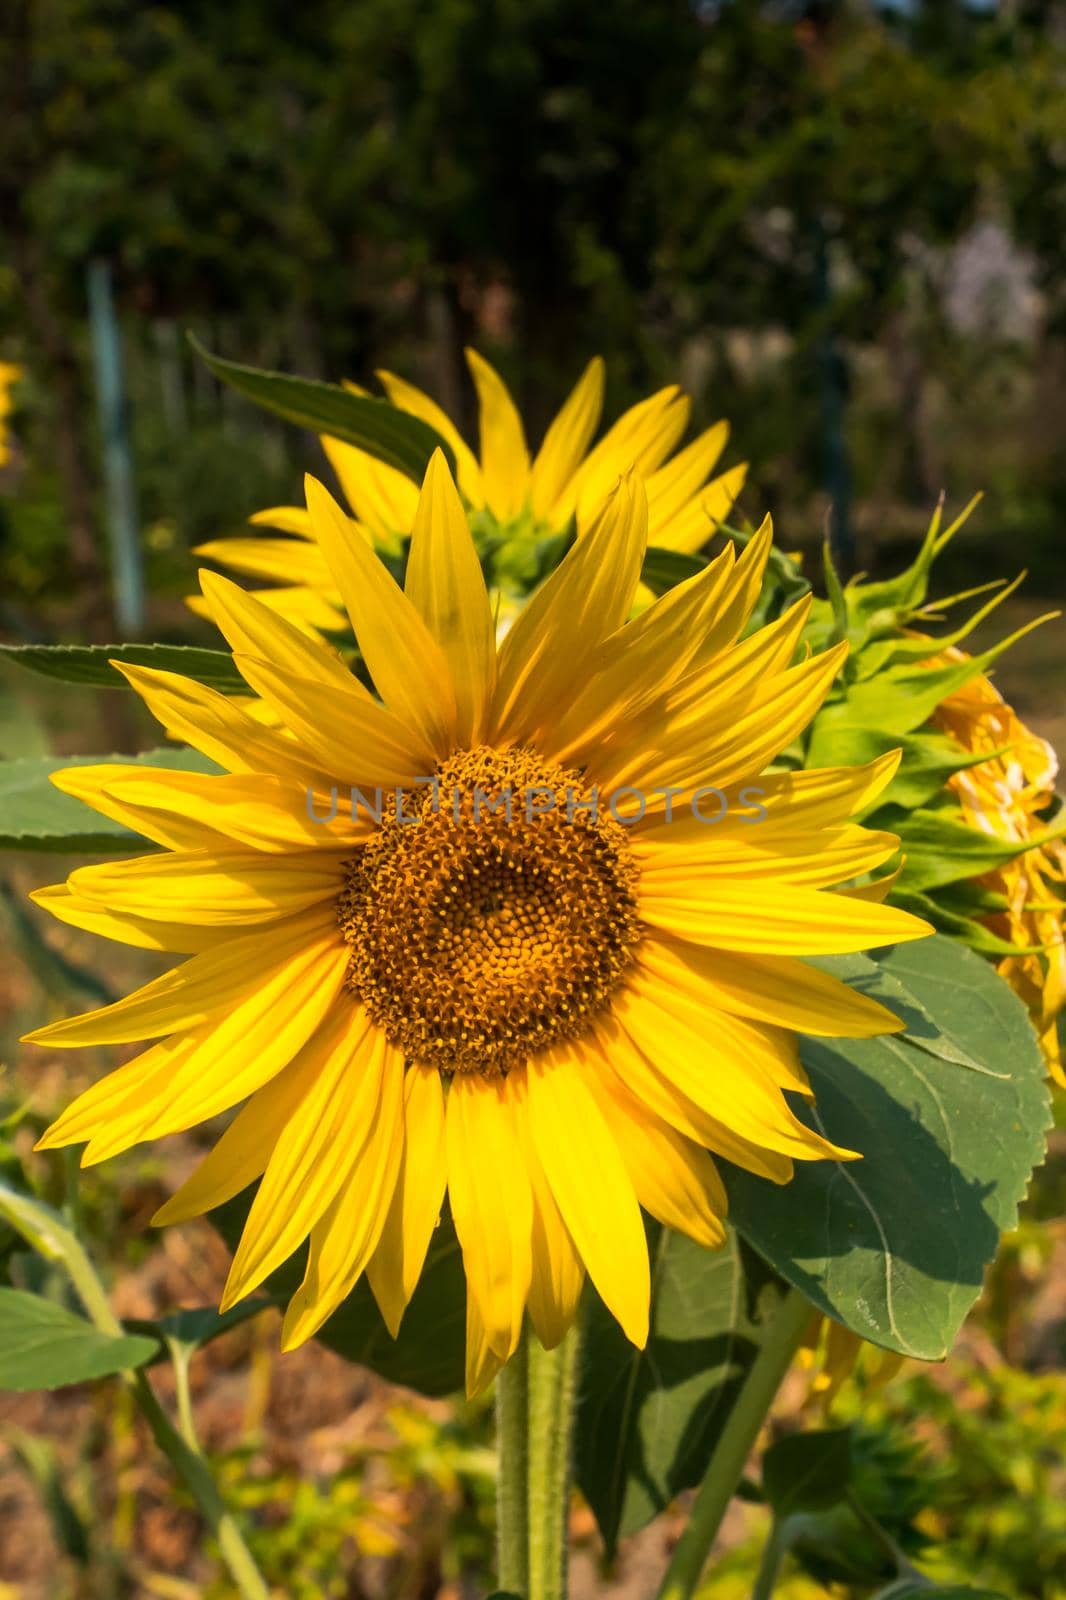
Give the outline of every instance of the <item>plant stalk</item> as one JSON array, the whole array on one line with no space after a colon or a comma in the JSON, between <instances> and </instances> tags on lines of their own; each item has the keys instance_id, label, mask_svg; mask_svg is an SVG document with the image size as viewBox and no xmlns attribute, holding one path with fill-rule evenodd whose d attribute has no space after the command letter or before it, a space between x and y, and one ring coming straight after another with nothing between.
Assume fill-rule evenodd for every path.
<instances>
[{"instance_id":1,"label":"plant stalk","mask_svg":"<svg viewBox=\"0 0 1066 1600\"><path fill-rule=\"evenodd\" d=\"M497 1438L499 1453L498 1498L498 1571L500 1588L531 1600L565 1600L567 1590L568 1538L573 1426L580 1341L580 1324L576 1320L558 1346L547 1352L526 1326L517 1352L497 1377Z\"/></svg>"},{"instance_id":2,"label":"plant stalk","mask_svg":"<svg viewBox=\"0 0 1066 1600\"><path fill-rule=\"evenodd\" d=\"M528 1334L524 1329L517 1350L497 1376L495 1390L498 1462L497 1481L497 1575L499 1588L526 1598L529 1584L529 1507L528 1492L529 1448L528 1425Z\"/></svg>"},{"instance_id":3,"label":"plant stalk","mask_svg":"<svg viewBox=\"0 0 1066 1600\"><path fill-rule=\"evenodd\" d=\"M719 1436L685 1528L676 1547L659 1591L658 1600L689 1600L696 1590L708 1555L766 1415L812 1316L812 1306L798 1290L789 1289L779 1306L736 1401Z\"/></svg>"},{"instance_id":4,"label":"plant stalk","mask_svg":"<svg viewBox=\"0 0 1066 1600\"><path fill-rule=\"evenodd\" d=\"M534 1337L528 1341L529 1458L528 1483L530 1553L528 1600L565 1600L567 1590L570 1490L572 1468L574 1407L580 1346L580 1324L577 1319L556 1349L547 1352Z\"/></svg>"},{"instance_id":5,"label":"plant stalk","mask_svg":"<svg viewBox=\"0 0 1066 1600\"><path fill-rule=\"evenodd\" d=\"M141 1370L126 1370L118 1376L145 1417L158 1446L167 1457L218 1540L220 1552L242 1600L270 1600L270 1592L242 1536L236 1520L224 1505L205 1458L181 1436L161 1405ZM47 1206L0 1183L0 1213L40 1255L63 1265L92 1323L102 1332L117 1338L126 1332L112 1308L103 1285L81 1241Z\"/></svg>"}]
</instances>

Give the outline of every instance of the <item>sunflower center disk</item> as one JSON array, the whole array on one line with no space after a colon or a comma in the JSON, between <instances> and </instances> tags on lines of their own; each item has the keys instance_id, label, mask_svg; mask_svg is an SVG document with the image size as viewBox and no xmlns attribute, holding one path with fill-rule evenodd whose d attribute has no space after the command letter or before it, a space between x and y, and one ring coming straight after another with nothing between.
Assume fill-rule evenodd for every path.
<instances>
[{"instance_id":1,"label":"sunflower center disk","mask_svg":"<svg viewBox=\"0 0 1066 1600\"><path fill-rule=\"evenodd\" d=\"M546 762L528 747L499 751L484 747L452 756L438 767L436 786L421 786L405 798L401 816L384 814L379 831L354 862L337 905L350 954L346 984L362 1001L371 1017L409 1058L449 1071L504 1072L557 1040L582 1034L619 985L641 938L636 899L637 868L623 827L584 807L589 792L579 773Z\"/></svg>"}]
</instances>

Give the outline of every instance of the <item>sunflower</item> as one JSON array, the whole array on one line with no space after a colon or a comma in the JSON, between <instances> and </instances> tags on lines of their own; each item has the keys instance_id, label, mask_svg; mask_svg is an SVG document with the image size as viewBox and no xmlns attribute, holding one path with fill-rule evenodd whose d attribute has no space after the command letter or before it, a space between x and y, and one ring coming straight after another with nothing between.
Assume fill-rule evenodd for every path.
<instances>
[{"instance_id":1,"label":"sunflower","mask_svg":"<svg viewBox=\"0 0 1066 1600\"><path fill-rule=\"evenodd\" d=\"M988 759L959 771L948 780L968 824L982 832L1008 842L1034 841L1033 847L982 877L978 886L999 897L1004 907L985 918L988 929L1022 953L1002 957L997 969L1029 1008L1050 1072L1066 1088L1066 1071L1057 1021L1066 1001L1066 847L1061 838L1041 839L1048 829L1041 815L1053 800L1059 763L1050 744L1026 726L984 673L976 675L938 705L931 723L969 754L988 751ZM954 648L931 660L930 665L968 658Z\"/></svg>"},{"instance_id":2,"label":"sunflower","mask_svg":"<svg viewBox=\"0 0 1066 1600\"><path fill-rule=\"evenodd\" d=\"M42 1137L42 1148L85 1142L87 1164L243 1105L226 1132L155 1219L172 1223L210 1210L259 1180L222 1303L241 1300L309 1238L306 1273L284 1316L286 1349L312 1336L365 1271L387 1326L396 1333L447 1197L467 1277L468 1388L479 1390L516 1348L526 1312L545 1346L557 1344L573 1318L586 1273L634 1345L648 1336L649 1264L642 1210L711 1247L722 1241L726 1199L714 1155L784 1184L795 1160L849 1157L796 1116L785 1095L810 1095L794 1034L871 1036L903 1025L880 1005L801 959L921 937L929 926L902 910L833 890L891 856L897 838L848 823L892 777L894 755L861 767L774 774L764 769L807 723L839 671L843 646L793 665L806 604L738 643L771 547L768 521L736 560L733 548L629 622L648 533L648 501L638 480L626 478L496 646L490 603L462 501L439 454L431 463L415 514L403 591L318 482L306 486L311 525L378 692L373 698L336 653L221 576L202 573L203 595L250 689L275 709L280 726L266 726L218 693L176 674L125 664L120 668L164 726L225 768L217 775L107 764L57 773L59 787L138 830L166 853L81 868L36 899L69 924L188 959L126 998L29 1036L56 1047L158 1041L78 1097Z\"/></svg>"},{"instance_id":3,"label":"sunflower","mask_svg":"<svg viewBox=\"0 0 1066 1600\"><path fill-rule=\"evenodd\" d=\"M480 551L487 554L500 590L495 603L510 617L510 603L530 586L537 544L574 524L579 535L592 525L621 474L633 469L646 479L650 545L684 552L698 551L730 511L746 479L746 463L708 480L728 441L729 425L721 420L674 454L690 420L691 400L674 384L628 409L590 450L603 408L605 366L601 358L592 359L547 431L536 454L531 456L522 419L503 380L489 362L472 349L465 352L479 403L480 456L474 453L442 408L420 389L387 371L377 373L387 398L395 406L431 425L454 452L458 483ZM315 536L307 509L283 505L254 514L250 522L290 537L254 535L212 540L194 552L236 572L280 586L261 592L262 600L306 628L330 632L346 627L344 599ZM419 488L406 475L354 446L324 435L320 440L351 511L353 530L384 554L400 554L411 532L419 503ZM210 615L202 596L188 600L197 613Z\"/></svg>"},{"instance_id":4,"label":"sunflower","mask_svg":"<svg viewBox=\"0 0 1066 1600\"><path fill-rule=\"evenodd\" d=\"M22 368L17 364L0 361L0 467L5 466L11 457L10 434L8 419L13 408L12 391L22 375Z\"/></svg>"},{"instance_id":5,"label":"sunflower","mask_svg":"<svg viewBox=\"0 0 1066 1600\"><path fill-rule=\"evenodd\" d=\"M808 1379L807 1398L828 1413L839 1393L861 1367L867 1392L879 1390L897 1376L907 1359L901 1354L873 1344L831 1318L815 1315L796 1356L796 1366Z\"/></svg>"}]
</instances>

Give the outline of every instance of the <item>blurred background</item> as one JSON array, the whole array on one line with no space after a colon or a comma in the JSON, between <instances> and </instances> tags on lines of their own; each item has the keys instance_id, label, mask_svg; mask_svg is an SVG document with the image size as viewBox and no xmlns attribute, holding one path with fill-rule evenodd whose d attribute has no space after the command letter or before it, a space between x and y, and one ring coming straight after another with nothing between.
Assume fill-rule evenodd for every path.
<instances>
[{"instance_id":1,"label":"blurred background","mask_svg":"<svg viewBox=\"0 0 1066 1600\"><path fill-rule=\"evenodd\" d=\"M1066 510L1066 4L1007 0L810 4L764 0L199 0L5 0L0 27L0 633L7 642L150 638L215 642L185 607L196 542L239 528L251 511L297 498L303 468L324 469L317 443L222 390L188 348L187 331L224 357L310 376L370 383L379 364L419 381L473 434L474 406L461 348L474 342L512 383L534 441L593 353L608 359L607 417L665 383L680 382L694 397L696 423L732 420L729 461L752 461L743 514L773 513L782 545L811 563L827 526L848 567L890 571L908 555L941 490L955 509L980 488L986 500L950 553L940 582L955 589L1030 568L1030 586L1000 614L996 636L1066 594L1061 528ZM219 1340L195 1372L202 1427L233 1496L264 1518L259 1556L284 1595L451 1597L480 1592L490 1555L491 1467L484 1410L415 1404L313 1348L279 1363L270 1319ZM878 1405L885 1450L919 1412L925 1475L917 1509L962 1576L1040 1600L1066 1596L1066 1382L1063 1378L1063 1282L1062 1149L947 1373L909 1377ZM195 1521L103 1394L69 1391L49 1401L0 1397L0 1600L228 1593ZM63 1008L109 998L149 972L149 959L36 920L21 897L69 864L25 859L0 872L0 921L9 957L0 981L0 1160L28 1161L35 1129L105 1063L15 1052L17 1033ZM174 1230L150 1253L145 1221L200 1148L186 1137L96 1172L82 1190L91 1233L121 1279L124 1313L211 1302L224 1275L224 1252L208 1228ZM142 747L159 742L126 696L57 686L0 670L0 752L7 757ZM1031 723L1066 747L1064 634L1053 623L1004 660L998 680ZM758 1509L739 1506L727 1534L737 1564L707 1594L733 1600L749 1594ZM670 1527L623 1556L612 1594L648 1594ZM591 1522L576 1509L581 1594L599 1586ZM35 1180L61 1200L64 1175L36 1158Z\"/></svg>"}]
</instances>

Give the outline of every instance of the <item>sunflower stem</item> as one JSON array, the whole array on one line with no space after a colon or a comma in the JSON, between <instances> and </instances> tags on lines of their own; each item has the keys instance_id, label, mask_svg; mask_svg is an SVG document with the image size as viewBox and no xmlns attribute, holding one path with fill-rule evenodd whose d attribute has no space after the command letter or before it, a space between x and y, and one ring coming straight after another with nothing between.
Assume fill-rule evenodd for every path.
<instances>
[{"instance_id":1,"label":"sunflower stem","mask_svg":"<svg viewBox=\"0 0 1066 1600\"><path fill-rule=\"evenodd\" d=\"M526 1326L515 1357L499 1372L496 1388L497 1441L499 1454L497 1505L499 1586L525 1600L566 1600L569 1512L575 1392L581 1329L576 1321L556 1349L546 1351Z\"/></svg>"},{"instance_id":2,"label":"sunflower stem","mask_svg":"<svg viewBox=\"0 0 1066 1600\"><path fill-rule=\"evenodd\" d=\"M548 1352L532 1337L528 1344L529 1463L528 1476L529 1533L529 1577L528 1600L565 1600L567 1588L569 1512L575 1392L580 1344L580 1323L576 1319L559 1345Z\"/></svg>"},{"instance_id":3,"label":"sunflower stem","mask_svg":"<svg viewBox=\"0 0 1066 1600\"><path fill-rule=\"evenodd\" d=\"M497 1571L499 1588L526 1598L529 1578L529 1512L528 1489L529 1455L528 1415L528 1333L524 1329L517 1350L497 1376L495 1388L498 1462L497 1483Z\"/></svg>"},{"instance_id":4,"label":"sunflower stem","mask_svg":"<svg viewBox=\"0 0 1066 1600\"><path fill-rule=\"evenodd\" d=\"M659 1591L658 1600L690 1600L700 1580L706 1559L744 1470L745 1464L772 1402L791 1363L813 1312L809 1302L796 1289L790 1289L782 1300L716 1444L686 1526L675 1549Z\"/></svg>"}]
</instances>

